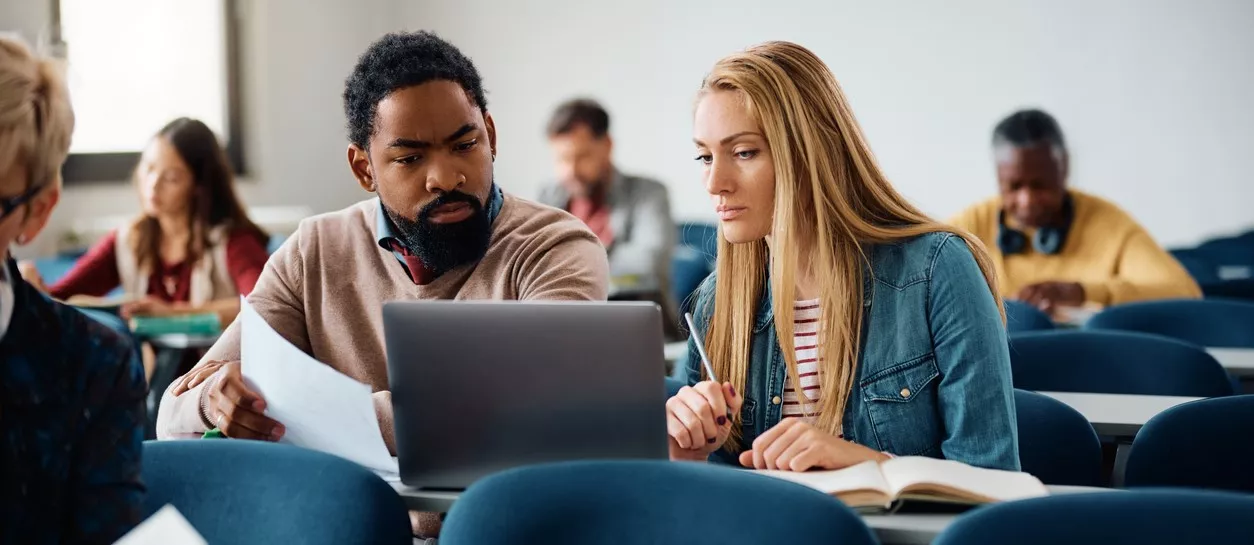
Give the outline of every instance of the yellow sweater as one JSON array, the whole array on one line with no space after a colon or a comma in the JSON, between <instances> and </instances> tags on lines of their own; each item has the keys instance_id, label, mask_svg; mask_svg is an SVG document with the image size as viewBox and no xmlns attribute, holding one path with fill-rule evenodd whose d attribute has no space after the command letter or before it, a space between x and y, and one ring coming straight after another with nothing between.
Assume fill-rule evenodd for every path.
<instances>
[{"instance_id":1,"label":"yellow sweater","mask_svg":"<svg viewBox=\"0 0 1254 545\"><path fill-rule=\"evenodd\" d=\"M1003 296L1012 297L1023 287L1044 281L1070 281L1082 284L1089 304L1110 305L1141 300L1173 298L1196 298L1202 296L1199 287L1183 267L1153 240L1146 230L1126 213L1109 201L1070 189L1074 207L1074 220L1061 251L1054 255L1038 254L1029 242L1023 253L1004 256L997 245L998 217L1001 207L1000 198L993 198L970 207L949 222L955 226L970 232L984 243L993 259ZM1035 230L1021 229L1032 240Z\"/></svg>"}]
</instances>

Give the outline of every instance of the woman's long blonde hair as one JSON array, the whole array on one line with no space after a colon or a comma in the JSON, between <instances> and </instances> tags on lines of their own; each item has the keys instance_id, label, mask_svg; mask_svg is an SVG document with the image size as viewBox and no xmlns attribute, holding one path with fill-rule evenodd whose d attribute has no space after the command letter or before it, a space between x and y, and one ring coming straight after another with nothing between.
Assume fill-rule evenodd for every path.
<instances>
[{"instance_id":1,"label":"woman's long blonde hair","mask_svg":"<svg viewBox=\"0 0 1254 545\"><path fill-rule=\"evenodd\" d=\"M775 200L771 233L773 253L764 241L732 245L719 235L714 306L705 337L716 374L744 393L756 310L769 274L776 334L792 385L799 384L793 337L795 282L800 264L808 264L808 275L820 288L822 318L819 337L820 389L816 427L834 433L841 427L846 402L854 386L863 322L863 283L870 268L865 246L898 242L932 232L952 232L967 242L1000 308L1000 299L992 264L982 244L975 237L929 218L896 192L879 168L846 99L829 68L812 51L793 43L778 41L761 44L720 59L703 83L701 92L738 91L763 130L774 160ZM733 435L740 437L739 419Z\"/></svg>"}]
</instances>

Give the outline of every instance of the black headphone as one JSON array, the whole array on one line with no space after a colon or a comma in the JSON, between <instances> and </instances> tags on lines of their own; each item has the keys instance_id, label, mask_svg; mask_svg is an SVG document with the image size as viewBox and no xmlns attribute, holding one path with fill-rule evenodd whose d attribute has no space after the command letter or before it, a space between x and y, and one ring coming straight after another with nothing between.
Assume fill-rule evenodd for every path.
<instances>
[{"instance_id":1,"label":"black headphone","mask_svg":"<svg viewBox=\"0 0 1254 545\"><path fill-rule=\"evenodd\" d=\"M1064 198L1063 209L1064 220L1061 226L1055 227L1044 227L1037 229L1032 241L1032 246L1036 252L1047 255L1056 255L1062 250L1074 217L1072 200L1069 194ZM999 212L997 243L1000 250L1004 255L1020 254L1026 250L1028 242L1028 236L1021 231L1007 227L1005 223L1005 209Z\"/></svg>"}]
</instances>

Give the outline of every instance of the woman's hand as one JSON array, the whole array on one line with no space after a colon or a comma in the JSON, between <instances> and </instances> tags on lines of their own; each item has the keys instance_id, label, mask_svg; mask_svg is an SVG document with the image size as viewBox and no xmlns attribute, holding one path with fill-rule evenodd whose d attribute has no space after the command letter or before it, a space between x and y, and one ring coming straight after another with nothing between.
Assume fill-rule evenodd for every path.
<instances>
[{"instance_id":1,"label":"woman's hand","mask_svg":"<svg viewBox=\"0 0 1254 545\"><path fill-rule=\"evenodd\" d=\"M718 384L712 381L705 381L692 386L686 386L666 402L670 458L677 461L704 461L709 454L721 448L729 436L733 425L733 415L739 413L743 400L729 383Z\"/></svg>"},{"instance_id":2,"label":"woman's hand","mask_svg":"<svg viewBox=\"0 0 1254 545\"><path fill-rule=\"evenodd\" d=\"M150 296L148 296L140 300L124 304L120 307L120 314L122 318L128 320L134 317L141 316L169 316L181 314L185 312L187 308L186 303L172 303Z\"/></svg>"},{"instance_id":3,"label":"woman's hand","mask_svg":"<svg viewBox=\"0 0 1254 545\"><path fill-rule=\"evenodd\" d=\"M739 460L742 466L749 468L794 471L806 471L812 469L842 469L868 460L883 461L889 459L887 455L831 435L798 418L786 418L777 425L759 436L753 443L751 449L741 453Z\"/></svg>"}]
</instances>

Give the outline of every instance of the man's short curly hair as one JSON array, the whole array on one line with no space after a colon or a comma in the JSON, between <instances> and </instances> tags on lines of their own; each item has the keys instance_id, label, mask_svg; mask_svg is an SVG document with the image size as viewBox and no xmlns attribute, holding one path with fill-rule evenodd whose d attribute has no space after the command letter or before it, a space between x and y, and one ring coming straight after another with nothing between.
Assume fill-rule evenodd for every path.
<instances>
[{"instance_id":1,"label":"man's short curly hair","mask_svg":"<svg viewBox=\"0 0 1254 545\"><path fill-rule=\"evenodd\" d=\"M454 46L429 31L391 33L374 42L360 57L353 71L346 81L343 97L350 142L365 150L374 129L378 103L394 91L436 80L446 80L458 83L485 113L487 105L480 75L469 58Z\"/></svg>"}]
</instances>

